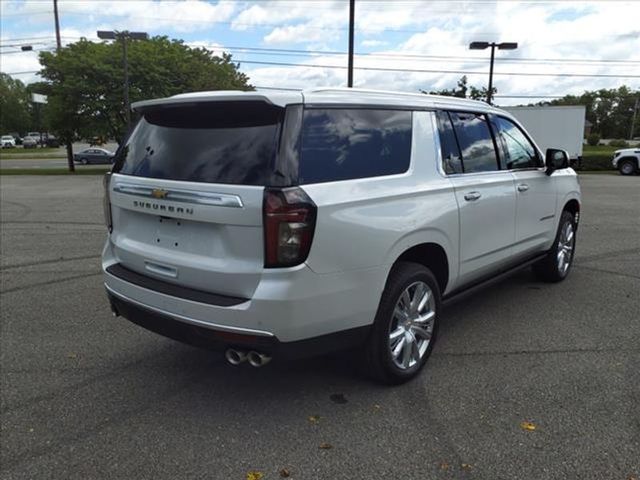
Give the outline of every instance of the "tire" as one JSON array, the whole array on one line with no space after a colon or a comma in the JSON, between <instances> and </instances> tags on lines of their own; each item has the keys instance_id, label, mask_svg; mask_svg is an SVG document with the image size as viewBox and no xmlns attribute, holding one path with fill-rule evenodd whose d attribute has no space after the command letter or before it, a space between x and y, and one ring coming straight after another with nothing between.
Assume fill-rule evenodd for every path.
<instances>
[{"instance_id":1,"label":"tire","mask_svg":"<svg viewBox=\"0 0 640 480\"><path fill-rule=\"evenodd\" d=\"M553 283L563 281L568 275L575 255L576 233L576 225L574 215L565 209L561 216L556 236L552 247L545 258L533 265L533 271L538 278L543 281Z\"/></svg>"},{"instance_id":2,"label":"tire","mask_svg":"<svg viewBox=\"0 0 640 480\"><path fill-rule=\"evenodd\" d=\"M90 162L87 161L89 160L85 158L81 158L80 161L81 164L86 165Z\"/></svg>"},{"instance_id":3,"label":"tire","mask_svg":"<svg viewBox=\"0 0 640 480\"><path fill-rule=\"evenodd\" d=\"M619 166L619 170L622 175L632 175L636 173L637 166L636 165L633 160L624 160L620 162Z\"/></svg>"},{"instance_id":4,"label":"tire","mask_svg":"<svg viewBox=\"0 0 640 480\"><path fill-rule=\"evenodd\" d=\"M415 377L424 366L432 350L436 340L438 324L438 317L441 306L441 293L436 279L430 270L420 264L409 262L399 262L391 271L384 289L373 326L364 348L365 367L369 375L377 381L386 384L401 384ZM426 289L427 295L426 301L420 294ZM399 355L395 356L393 352L394 346L397 353L400 348ZM415 301L420 302L414 305L419 308L412 307ZM405 295L409 296L407 303Z\"/></svg>"}]
</instances>

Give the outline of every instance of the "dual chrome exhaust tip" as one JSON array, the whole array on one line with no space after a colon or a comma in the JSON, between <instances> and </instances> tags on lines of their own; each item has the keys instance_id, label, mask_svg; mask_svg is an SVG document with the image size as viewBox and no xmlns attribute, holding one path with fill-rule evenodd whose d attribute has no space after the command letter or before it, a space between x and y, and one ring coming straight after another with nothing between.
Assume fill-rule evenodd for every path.
<instances>
[{"instance_id":1,"label":"dual chrome exhaust tip","mask_svg":"<svg viewBox=\"0 0 640 480\"><path fill-rule=\"evenodd\" d=\"M272 357L269 355L254 351L247 352L231 348L226 350L225 357L228 362L233 365L238 365L246 361L252 366L257 368L265 365L271 361Z\"/></svg>"}]
</instances>

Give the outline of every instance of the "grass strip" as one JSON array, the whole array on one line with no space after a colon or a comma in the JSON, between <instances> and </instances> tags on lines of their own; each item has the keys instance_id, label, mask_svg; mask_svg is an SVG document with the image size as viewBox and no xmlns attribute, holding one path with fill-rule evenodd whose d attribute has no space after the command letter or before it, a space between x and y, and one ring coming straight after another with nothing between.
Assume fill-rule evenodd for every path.
<instances>
[{"instance_id":1,"label":"grass strip","mask_svg":"<svg viewBox=\"0 0 640 480\"><path fill-rule=\"evenodd\" d=\"M6 168L4 169L0 168L0 175L75 175L103 175L108 171L110 166L105 166L108 168L77 168L74 172L70 172L65 168Z\"/></svg>"}]
</instances>

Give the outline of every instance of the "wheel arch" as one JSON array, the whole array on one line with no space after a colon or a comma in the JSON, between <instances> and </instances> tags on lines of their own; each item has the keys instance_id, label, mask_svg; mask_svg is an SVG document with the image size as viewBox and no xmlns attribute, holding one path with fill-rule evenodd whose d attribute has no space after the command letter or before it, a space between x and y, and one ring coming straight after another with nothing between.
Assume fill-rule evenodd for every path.
<instances>
[{"instance_id":1,"label":"wheel arch","mask_svg":"<svg viewBox=\"0 0 640 480\"><path fill-rule=\"evenodd\" d=\"M444 293L450 281L450 261L445 249L439 243L430 242L426 242L411 246L402 252L393 263L393 267L400 262L414 262L422 265L429 269L435 276L442 295Z\"/></svg>"},{"instance_id":2,"label":"wheel arch","mask_svg":"<svg viewBox=\"0 0 640 480\"><path fill-rule=\"evenodd\" d=\"M572 214L575 220L576 228L577 228L579 222L581 206L579 200L576 198L571 198L565 201L561 212L567 211Z\"/></svg>"},{"instance_id":3,"label":"wheel arch","mask_svg":"<svg viewBox=\"0 0 640 480\"><path fill-rule=\"evenodd\" d=\"M619 170L621 164L627 161L630 161L634 163L636 167L636 169L640 168L640 161L638 157L636 156L631 155L627 155L622 157L617 160L617 166Z\"/></svg>"}]
</instances>

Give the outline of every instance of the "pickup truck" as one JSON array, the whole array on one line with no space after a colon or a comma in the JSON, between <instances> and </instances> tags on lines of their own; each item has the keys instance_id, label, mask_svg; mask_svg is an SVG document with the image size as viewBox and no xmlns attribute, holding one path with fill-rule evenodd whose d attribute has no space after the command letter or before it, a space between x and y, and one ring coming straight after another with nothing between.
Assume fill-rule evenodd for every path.
<instances>
[{"instance_id":1,"label":"pickup truck","mask_svg":"<svg viewBox=\"0 0 640 480\"><path fill-rule=\"evenodd\" d=\"M634 148L628 148L614 151L614 156L612 160L612 164L614 168L619 170L622 175L632 175L640 172L640 150L639 146Z\"/></svg>"}]
</instances>

